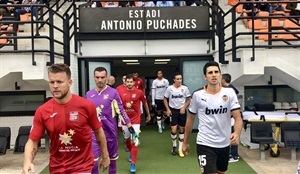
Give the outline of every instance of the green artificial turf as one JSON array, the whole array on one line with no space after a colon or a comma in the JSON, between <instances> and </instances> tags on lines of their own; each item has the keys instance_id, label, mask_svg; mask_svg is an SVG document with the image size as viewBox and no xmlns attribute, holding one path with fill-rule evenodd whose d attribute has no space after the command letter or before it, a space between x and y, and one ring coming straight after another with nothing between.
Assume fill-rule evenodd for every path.
<instances>
[{"instance_id":1,"label":"green artificial turf","mask_svg":"<svg viewBox=\"0 0 300 174\"><path fill-rule=\"evenodd\" d=\"M157 126L145 126L141 128L142 131L140 135L141 145L140 143L136 167L137 171L136 174L153 174L151 173L160 174L200 174L199 168L197 162L195 141L196 133L192 133L190 138L190 142L191 150L190 155L181 158L178 156L171 156L171 150L172 146L169 129L165 130L162 134L157 133ZM120 131L119 146L119 158L117 161L117 174L130 174L129 169L130 164L128 161L129 152L125 152L125 146L123 142L123 136ZM226 174L257 174L241 157L239 162L231 163L229 164L229 168ZM48 166L40 173L44 174L48 174ZM106 171L101 173L107 173Z\"/></svg>"}]
</instances>

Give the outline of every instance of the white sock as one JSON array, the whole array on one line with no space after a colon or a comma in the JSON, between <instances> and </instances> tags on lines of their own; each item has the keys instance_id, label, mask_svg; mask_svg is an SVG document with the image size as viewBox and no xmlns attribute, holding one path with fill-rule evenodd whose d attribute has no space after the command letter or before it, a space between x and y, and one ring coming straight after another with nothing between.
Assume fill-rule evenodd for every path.
<instances>
[{"instance_id":1,"label":"white sock","mask_svg":"<svg viewBox=\"0 0 300 174\"><path fill-rule=\"evenodd\" d=\"M161 124L161 120L157 120L157 124L159 129L162 129Z\"/></svg>"},{"instance_id":2,"label":"white sock","mask_svg":"<svg viewBox=\"0 0 300 174\"><path fill-rule=\"evenodd\" d=\"M172 144L173 142L173 147L177 147L177 141L176 143L177 138L177 134L173 135L171 132Z\"/></svg>"},{"instance_id":3,"label":"white sock","mask_svg":"<svg viewBox=\"0 0 300 174\"><path fill-rule=\"evenodd\" d=\"M179 138L178 136L179 140L179 146L178 150L182 150L183 141L184 137L184 134L183 133L179 133Z\"/></svg>"}]
</instances>

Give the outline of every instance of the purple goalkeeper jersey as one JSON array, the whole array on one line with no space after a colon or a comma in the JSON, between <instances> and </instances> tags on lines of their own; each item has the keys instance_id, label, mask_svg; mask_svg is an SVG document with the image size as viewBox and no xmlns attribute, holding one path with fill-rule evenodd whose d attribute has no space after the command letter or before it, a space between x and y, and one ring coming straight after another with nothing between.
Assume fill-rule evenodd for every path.
<instances>
[{"instance_id":1,"label":"purple goalkeeper jersey","mask_svg":"<svg viewBox=\"0 0 300 174\"><path fill-rule=\"evenodd\" d=\"M118 115L122 121L126 124L130 123L130 121L124 109L118 93L116 89L107 86L105 89L100 92L99 92L95 89L91 90L86 93L86 98L94 103L95 107L96 107L97 113L98 118L102 120L103 129L107 138L113 138L118 137L118 132L116 116Z\"/></svg>"}]
</instances>

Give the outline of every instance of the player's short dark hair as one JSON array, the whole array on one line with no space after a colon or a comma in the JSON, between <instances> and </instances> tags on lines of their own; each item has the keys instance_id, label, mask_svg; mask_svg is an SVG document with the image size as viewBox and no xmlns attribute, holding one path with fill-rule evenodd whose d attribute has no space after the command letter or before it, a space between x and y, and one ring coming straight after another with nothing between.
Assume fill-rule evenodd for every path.
<instances>
[{"instance_id":1,"label":"player's short dark hair","mask_svg":"<svg viewBox=\"0 0 300 174\"><path fill-rule=\"evenodd\" d=\"M95 67L94 73L94 75L96 71L100 72L105 71L107 76L107 72L106 68L102 67L97 67L96 69Z\"/></svg>"},{"instance_id":2,"label":"player's short dark hair","mask_svg":"<svg viewBox=\"0 0 300 174\"><path fill-rule=\"evenodd\" d=\"M126 80L129 79L134 79L133 74L127 74L126 76Z\"/></svg>"},{"instance_id":3,"label":"player's short dark hair","mask_svg":"<svg viewBox=\"0 0 300 174\"><path fill-rule=\"evenodd\" d=\"M182 73L178 72L175 72L173 78L174 80L176 76L181 75L182 77Z\"/></svg>"},{"instance_id":4,"label":"player's short dark hair","mask_svg":"<svg viewBox=\"0 0 300 174\"><path fill-rule=\"evenodd\" d=\"M203 70L204 75L206 75L207 72L207 68L211 66L214 66L218 67L218 68L221 74L221 71L218 63L214 61L210 61L208 62L204 65Z\"/></svg>"},{"instance_id":5,"label":"player's short dark hair","mask_svg":"<svg viewBox=\"0 0 300 174\"><path fill-rule=\"evenodd\" d=\"M230 83L231 81L231 75L227 73L223 74L222 75L222 79L224 79L226 83Z\"/></svg>"},{"instance_id":6,"label":"player's short dark hair","mask_svg":"<svg viewBox=\"0 0 300 174\"><path fill-rule=\"evenodd\" d=\"M157 69L156 72L156 76L158 72L161 71L163 75L164 73L162 69Z\"/></svg>"},{"instance_id":7,"label":"player's short dark hair","mask_svg":"<svg viewBox=\"0 0 300 174\"><path fill-rule=\"evenodd\" d=\"M48 74L51 73L55 73L53 74L58 73L65 72L67 75L68 79L71 79L71 72L69 66L66 64L60 63L56 63L58 64L52 64L48 69Z\"/></svg>"}]
</instances>

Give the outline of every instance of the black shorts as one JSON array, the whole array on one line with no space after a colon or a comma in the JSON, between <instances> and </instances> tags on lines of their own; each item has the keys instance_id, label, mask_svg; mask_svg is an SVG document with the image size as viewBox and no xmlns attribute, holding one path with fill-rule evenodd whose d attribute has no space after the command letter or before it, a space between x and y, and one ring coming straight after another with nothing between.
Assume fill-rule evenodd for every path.
<instances>
[{"instance_id":1,"label":"black shorts","mask_svg":"<svg viewBox=\"0 0 300 174\"><path fill-rule=\"evenodd\" d=\"M165 108L163 100L161 100L155 99L156 109L157 111L161 111L166 109Z\"/></svg>"},{"instance_id":2,"label":"black shorts","mask_svg":"<svg viewBox=\"0 0 300 174\"><path fill-rule=\"evenodd\" d=\"M172 113L171 117L170 118L170 122L171 126L175 126L178 125L182 127L185 127L187 115L186 117L186 111L184 114L180 114L180 110L179 109L175 109L171 108L170 109Z\"/></svg>"},{"instance_id":3,"label":"black shorts","mask_svg":"<svg viewBox=\"0 0 300 174\"><path fill-rule=\"evenodd\" d=\"M229 153L229 146L222 148L215 148L197 144L197 152L198 162L200 169L200 171L204 171L201 173L217 173L217 171L221 171L223 172L227 171L228 167Z\"/></svg>"}]
</instances>

